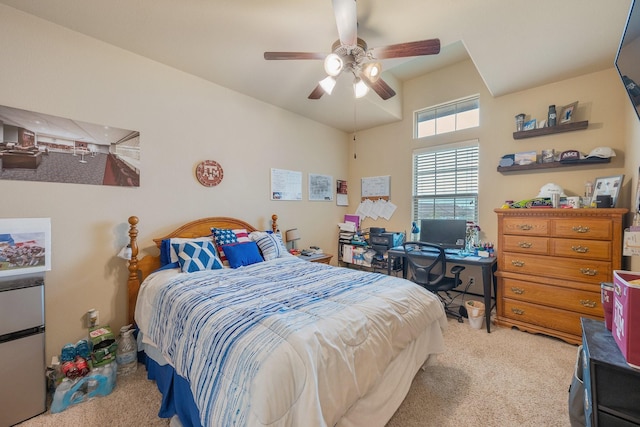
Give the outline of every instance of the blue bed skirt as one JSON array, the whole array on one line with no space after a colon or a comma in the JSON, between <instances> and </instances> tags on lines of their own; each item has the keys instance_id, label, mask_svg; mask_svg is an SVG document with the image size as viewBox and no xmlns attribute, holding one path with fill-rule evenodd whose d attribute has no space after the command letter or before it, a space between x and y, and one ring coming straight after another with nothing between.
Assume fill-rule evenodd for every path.
<instances>
[{"instance_id":1,"label":"blue bed skirt","mask_svg":"<svg viewBox=\"0 0 640 427\"><path fill-rule=\"evenodd\" d=\"M156 362L142 353L142 362L146 365L148 379L155 381L159 390L162 395L162 401L158 416L161 418L170 418L177 414L183 427L201 427L199 412L196 406L187 380L177 374L171 365L161 365Z\"/></svg>"}]
</instances>

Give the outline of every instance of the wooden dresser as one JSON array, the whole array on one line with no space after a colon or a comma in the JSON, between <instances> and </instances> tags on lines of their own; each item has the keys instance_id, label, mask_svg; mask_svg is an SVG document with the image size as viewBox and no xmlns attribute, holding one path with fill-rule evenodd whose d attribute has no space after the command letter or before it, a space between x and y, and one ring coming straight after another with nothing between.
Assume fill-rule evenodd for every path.
<instances>
[{"instance_id":1,"label":"wooden dresser","mask_svg":"<svg viewBox=\"0 0 640 427\"><path fill-rule=\"evenodd\" d=\"M578 345L582 340L580 317L602 320L604 315L601 303L600 283L612 281L613 270L621 269L623 222L627 209L494 209L498 217L498 255L497 325L514 326L525 331L550 335Z\"/></svg>"}]
</instances>

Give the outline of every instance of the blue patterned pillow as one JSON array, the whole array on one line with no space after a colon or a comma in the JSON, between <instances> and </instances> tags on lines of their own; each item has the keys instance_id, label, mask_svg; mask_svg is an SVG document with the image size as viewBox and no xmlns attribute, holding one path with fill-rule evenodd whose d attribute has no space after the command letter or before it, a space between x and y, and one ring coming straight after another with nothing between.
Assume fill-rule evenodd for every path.
<instances>
[{"instance_id":1,"label":"blue patterned pillow","mask_svg":"<svg viewBox=\"0 0 640 427\"><path fill-rule=\"evenodd\" d=\"M280 234L278 233L256 232L252 232L249 236L252 240L256 242L265 260L269 260L291 255L288 252Z\"/></svg>"},{"instance_id":2,"label":"blue patterned pillow","mask_svg":"<svg viewBox=\"0 0 640 427\"><path fill-rule=\"evenodd\" d=\"M203 270L219 269L223 268L222 263L217 257L215 253L215 248L212 242L194 242L196 241L179 244L173 244L174 249L178 254L178 261L182 272L190 273Z\"/></svg>"},{"instance_id":3,"label":"blue patterned pillow","mask_svg":"<svg viewBox=\"0 0 640 427\"><path fill-rule=\"evenodd\" d=\"M236 243L222 246L227 256L230 268L236 268L264 261L255 242L247 242L243 243Z\"/></svg>"},{"instance_id":4,"label":"blue patterned pillow","mask_svg":"<svg viewBox=\"0 0 640 427\"><path fill-rule=\"evenodd\" d=\"M161 266L164 266L168 264L178 263L178 252L175 251L173 247L174 244L182 244L187 242L198 241L206 241L213 242L212 236L206 236L208 237L190 238L169 238L161 240L160 252L160 256Z\"/></svg>"},{"instance_id":5,"label":"blue patterned pillow","mask_svg":"<svg viewBox=\"0 0 640 427\"><path fill-rule=\"evenodd\" d=\"M228 244L237 243L238 241L237 237L233 230L229 229L211 228L211 231L214 237L215 242L220 258L224 265L228 265L227 257L223 250L222 246Z\"/></svg>"}]
</instances>

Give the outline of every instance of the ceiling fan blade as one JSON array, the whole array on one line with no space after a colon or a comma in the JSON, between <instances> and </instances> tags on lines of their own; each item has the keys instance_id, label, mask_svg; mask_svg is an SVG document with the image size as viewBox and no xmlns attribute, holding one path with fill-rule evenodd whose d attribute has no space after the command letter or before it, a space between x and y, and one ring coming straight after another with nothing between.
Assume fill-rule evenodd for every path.
<instances>
[{"instance_id":1,"label":"ceiling fan blade","mask_svg":"<svg viewBox=\"0 0 640 427\"><path fill-rule=\"evenodd\" d=\"M317 85L313 91L312 91L308 97L308 99L320 99L325 92L320 85Z\"/></svg>"},{"instance_id":2,"label":"ceiling fan blade","mask_svg":"<svg viewBox=\"0 0 640 427\"><path fill-rule=\"evenodd\" d=\"M319 59L324 60L327 54L322 53L306 52L264 52L264 60L298 60L315 59Z\"/></svg>"},{"instance_id":3,"label":"ceiling fan blade","mask_svg":"<svg viewBox=\"0 0 640 427\"><path fill-rule=\"evenodd\" d=\"M361 77L371 89L375 91L384 101L396 95L396 93L382 78L378 78L375 82L371 80L362 72Z\"/></svg>"},{"instance_id":4,"label":"ceiling fan blade","mask_svg":"<svg viewBox=\"0 0 640 427\"><path fill-rule=\"evenodd\" d=\"M339 38L342 45L353 46L357 45L357 15L356 0L332 0L334 14L336 22Z\"/></svg>"},{"instance_id":5,"label":"ceiling fan blade","mask_svg":"<svg viewBox=\"0 0 640 427\"><path fill-rule=\"evenodd\" d=\"M438 54L440 51L440 40L436 38L427 40L403 43L370 49L374 58L379 59L397 58L427 55Z\"/></svg>"}]
</instances>

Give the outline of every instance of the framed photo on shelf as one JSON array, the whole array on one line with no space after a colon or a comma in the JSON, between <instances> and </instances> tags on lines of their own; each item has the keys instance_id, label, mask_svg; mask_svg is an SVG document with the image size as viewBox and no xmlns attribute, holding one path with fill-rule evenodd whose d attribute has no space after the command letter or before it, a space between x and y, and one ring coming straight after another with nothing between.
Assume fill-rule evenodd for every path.
<instances>
[{"instance_id":1,"label":"framed photo on shelf","mask_svg":"<svg viewBox=\"0 0 640 427\"><path fill-rule=\"evenodd\" d=\"M523 130L528 131L526 130L531 130L536 129L536 124L537 120L536 119L532 119L524 123Z\"/></svg>"},{"instance_id":2,"label":"framed photo on shelf","mask_svg":"<svg viewBox=\"0 0 640 427\"><path fill-rule=\"evenodd\" d=\"M560 123L568 123L572 121L573 119L574 114L575 110L577 107L578 102L577 101L562 107L562 108L560 116Z\"/></svg>"},{"instance_id":3,"label":"framed photo on shelf","mask_svg":"<svg viewBox=\"0 0 640 427\"><path fill-rule=\"evenodd\" d=\"M595 179L594 189L592 197L592 201L596 200L598 196L609 195L611 196L611 207L615 207L617 202L618 195L620 191L624 177L624 175L618 175L614 176L604 177L599 177Z\"/></svg>"}]
</instances>

